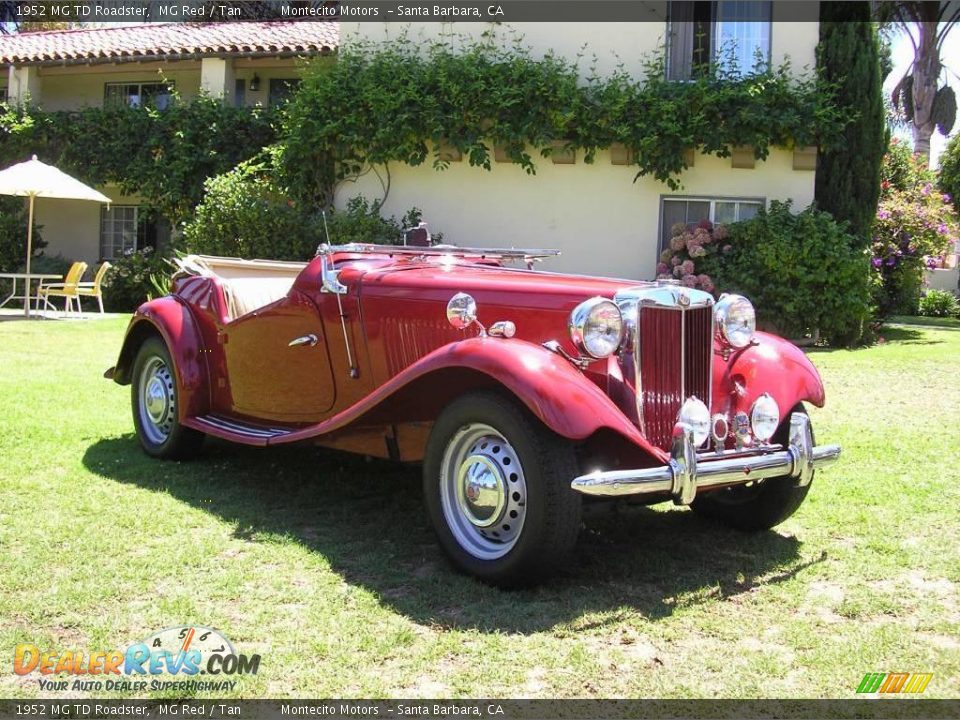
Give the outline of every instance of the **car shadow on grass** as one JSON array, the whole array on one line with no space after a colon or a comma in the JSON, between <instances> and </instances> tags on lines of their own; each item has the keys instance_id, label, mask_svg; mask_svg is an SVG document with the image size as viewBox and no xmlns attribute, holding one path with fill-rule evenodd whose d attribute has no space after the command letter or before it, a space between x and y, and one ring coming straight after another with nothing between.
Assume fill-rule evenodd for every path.
<instances>
[{"instance_id":1,"label":"car shadow on grass","mask_svg":"<svg viewBox=\"0 0 960 720\"><path fill-rule=\"evenodd\" d=\"M755 587L785 580L822 558L801 560L799 540L776 532L749 534L734 532L685 510L662 512L640 507L590 512L572 561L553 579L535 589L508 592L489 587L454 571L440 552L423 508L420 469L307 447L282 447L263 450L210 441L199 459L178 464L146 458L133 435L99 440L87 449L82 462L92 473L142 488L165 493L235 525L235 535L255 542L266 536L285 536L322 555L346 581L375 592L384 604L424 625L529 634L569 623L576 627L617 622L623 614L637 612L652 620L669 616L679 607L742 595Z\"/></svg>"}]
</instances>

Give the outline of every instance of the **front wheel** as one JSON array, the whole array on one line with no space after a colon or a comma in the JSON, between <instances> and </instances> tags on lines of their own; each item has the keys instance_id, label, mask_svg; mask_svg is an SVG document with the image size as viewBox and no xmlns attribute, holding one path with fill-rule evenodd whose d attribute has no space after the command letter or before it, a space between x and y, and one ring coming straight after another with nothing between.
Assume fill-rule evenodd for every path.
<instances>
[{"instance_id":1,"label":"front wheel","mask_svg":"<svg viewBox=\"0 0 960 720\"><path fill-rule=\"evenodd\" d=\"M502 586L531 585L558 567L575 544L580 524L581 497L570 488L570 482L577 474L576 458L570 443L555 435L515 402L495 394L482 393L461 397L446 408L435 423L428 442L424 466L424 494L428 512L442 548L459 568L485 581Z\"/></svg>"},{"instance_id":2,"label":"front wheel","mask_svg":"<svg viewBox=\"0 0 960 720\"><path fill-rule=\"evenodd\" d=\"M757 531L768 530L789 518L802 504L813 483L798 488L793 477L785 476L766 479L750 486L738 485L709 492L697 496L691 506L692 510L736 529L746 531ZM802 404L798 404L785 419L773 437L773 441L787 448L789 441L790 417L793 413L806 414Z\"/></svg>"},{"instance_id":3,"label":"front wheel","mask_svg":"<svg viewBox=\"0 0 960 720\"><path fill-rule=\"evenodd\" d=\"M154 457L169 459L187 459L199 451L205 436L201 433L182 425L179 420L179 400L173 363L164 341L157 337L150 337L140 346L134 364L131 392L133 418L138 437L145 452Z\"/></svg>"}]
</instances>

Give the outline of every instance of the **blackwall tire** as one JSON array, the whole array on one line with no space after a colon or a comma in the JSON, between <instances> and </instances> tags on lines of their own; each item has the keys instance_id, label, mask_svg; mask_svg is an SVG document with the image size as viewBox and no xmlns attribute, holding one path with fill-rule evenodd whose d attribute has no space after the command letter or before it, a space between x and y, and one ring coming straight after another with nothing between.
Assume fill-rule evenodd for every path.
<instances>
[{"instance_id":1,"label":"blackwall tire","mask_svg":"<svg viewBox=\"0 0 960 720\"><path fill-rule=\"evenodd\" d=\"M439 416L430 434L423 469L424 495L428 513L441 547L459 569L486 582L508 588L534 584L547 577L563 564L575 544L580 527L581 497L570 488L570 481L579 474L572 444L554 434L514 400L491 392L467 395L451 403Z\"/></svg>"},{"instance_id":2,"label":"blackwall tire","mask_svg":"<svg viewBox=\"0 0 960 720\"><path fill-rule=\"evenodd\" d=\"M164 341L157 337L149 337L141 344L134 363L131 387L132 412L137 435L143 450L150 456L163 459L187 459L196 455L200 451L205 435L182 425L179 420L179 402L174 365Z\"/></svg>"}]
</instances>

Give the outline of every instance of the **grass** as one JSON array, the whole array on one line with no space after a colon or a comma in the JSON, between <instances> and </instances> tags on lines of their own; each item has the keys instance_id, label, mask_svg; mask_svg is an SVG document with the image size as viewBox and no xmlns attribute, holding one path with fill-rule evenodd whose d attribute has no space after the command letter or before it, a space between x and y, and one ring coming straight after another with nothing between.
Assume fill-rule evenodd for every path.
<instances>
[{"instance_id":1,"label":"grass","mask_svg":"<svg viewBox=\"0 0 960 720\"><path fill-rule=\"evenodd\" d=\"M866 671L934 672L926 697L960 697L960 453L956 423L960 397L960 332L952 328L897 325L884 331L885 343L865 350L812 352L827 385L828 407L811 413L819 439L844 445L842 462L818 476L801 511L774 531L750 536L730 531L671 506L622 509L589 517L574 560L563 576L536 590L504 593L453 573L440 554L421 508L418 470L300 447L262 451L211 442L201 460L183 464L153 461L142 455L132 434L128 391L100 377L114 362L125 324L121 319L84 323L0 322L0 658L0 698L41 696L36 673L23 679L10 671L14 645L27 642L51 649L120 649L166 626L193 623L220 628L243 653L261 653L260 674L242 677L230 697L850 697Z\"/></svg>"}]
</instances>

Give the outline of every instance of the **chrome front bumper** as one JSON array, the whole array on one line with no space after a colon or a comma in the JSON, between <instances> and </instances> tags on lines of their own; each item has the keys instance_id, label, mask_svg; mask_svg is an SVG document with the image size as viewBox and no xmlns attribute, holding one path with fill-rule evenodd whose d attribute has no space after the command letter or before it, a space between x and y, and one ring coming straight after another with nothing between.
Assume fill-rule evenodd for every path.
<instances>
[{"instance_id":1,"label":"chrome front bumper","mask_svg":"<svg viewBox=\"0 0 960 720\"><path fill-rule=\"evenodd\" d=\"M619 496L645 494L672 494L675 503L687 505L693 501L698 490L718 486L741 484L767 478L787 476L793 478L797 486L806 486L812 481L814 469L836 462L842 449L837 445L814 446L809 418L801 413L792 413L790 420L789 444L786 449L761 449L744 452L733 451L697 454L691 427L681 422L675 426L669 464L658 467L632 470L599 471L573 479L571 485L573 489L584 494L598 496Z\"/></svg>"}]
</instances>

